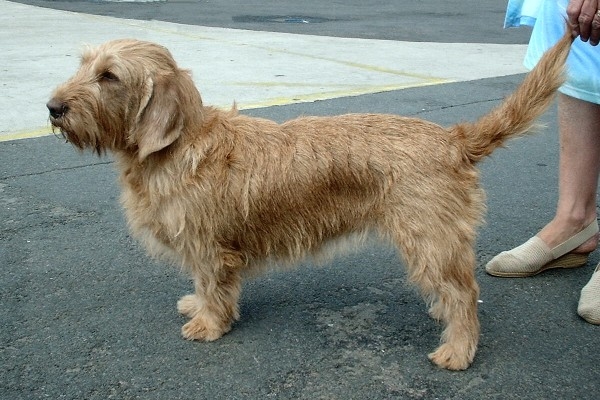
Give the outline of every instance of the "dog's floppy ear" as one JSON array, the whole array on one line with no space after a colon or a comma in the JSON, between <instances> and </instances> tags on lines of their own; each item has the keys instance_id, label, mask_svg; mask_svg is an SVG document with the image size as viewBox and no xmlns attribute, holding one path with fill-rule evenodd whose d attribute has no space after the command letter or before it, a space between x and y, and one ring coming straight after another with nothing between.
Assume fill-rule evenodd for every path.
<instances>
[{"instance_id":1,"label":"dog's floppy ear","mask_svg":"<svg viewBox=\"0 0 600 400\"><path fill-rule=\"evenodd\" d=\"M168 76L148 76L145 81L139 109L130 136L138 148L138 160L142 161L151 154L161 150L170 145L181 136L183 125L183 113L181 101L181 91L176 81L177 77Z\"/></svg>"}]
</instances>

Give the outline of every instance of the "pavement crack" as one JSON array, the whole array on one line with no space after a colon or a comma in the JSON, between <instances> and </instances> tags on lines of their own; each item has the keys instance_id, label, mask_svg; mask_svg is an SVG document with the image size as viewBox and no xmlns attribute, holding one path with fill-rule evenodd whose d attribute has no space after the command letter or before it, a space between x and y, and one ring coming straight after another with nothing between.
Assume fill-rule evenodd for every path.
<instances>
[{"instance_id":1,"label":"pavement crack","mask_svg":"<svg viewBox=\"0 0 600 400\"><path fill-rule=\"evenodd\" d=\"M462 103L442 106L431 108L423 109L419 111L414 113L413 115L419 115L437 111L461 107L469 106L477 104L481 104L497 102L504 100L504 96L500 98L488 99Z\"/></svg>"},{"instance_id":2,"label":"pavement crack","mask_svg":"<svg viewBox=\"0 0 600 400\"><path fill-rule=\"evenodd\" d=\"M102 165L109 165L114 163L113 159L108 161L106 161L89 164L75 166L54 168L52 169L41 171L27 173L11 175L0 177L0 181L5 181L25 177L40 176L55 172L75 170L80 169Z\"/></svg>"}]
</instances>

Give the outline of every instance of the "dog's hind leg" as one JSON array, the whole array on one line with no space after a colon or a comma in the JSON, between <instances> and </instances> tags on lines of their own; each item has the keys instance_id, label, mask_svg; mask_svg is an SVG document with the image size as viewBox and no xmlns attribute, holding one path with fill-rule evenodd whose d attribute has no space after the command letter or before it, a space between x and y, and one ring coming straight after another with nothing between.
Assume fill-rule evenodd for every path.
<instances>
[{"instance_id":1,"label":"dog's hind leg","mask_svg":"<svg viewBox=\"0 0 600 400\"><path fill-rule=\"evenodd\" d=\"M462 241L458 236L441 238L411 236L410 244L398 243L404 254L408 270L409 279L420 288L421 292L431 305L430 314L444 324L445 328L442 334L440 347L428 356L438 366L452 370L462 370L468 368L473 360L477 347L479 335L479 325L477 313L477 305L479 290L474 274L475 257L470 240Z\"/></svg>"},{"instance_id":2,"label":"dog's hind leg","mask_svg":"<svg viewBox=\"0 0 600 400\"><path fill-rule=\"evenodd\" d=\"M448 264L442 267L441 278L433 288L436 292L437 301L432 306L433 314L440 319L445 326L441 340L441 346L428 356L434 363L445 368L456 370L466 369L472 363L477 347L480 329L477 312L477 304L479 293L479 289L474 277L473 264L461 264L465 261L455 260L454 263ZM436 278L435 274L428 279ZM428 287L429 283L420 286Z\"/></svg>"},{"instance_id":3,"label":"dog's hind leg","mask_svg":"<svg viewBox=\"0 0 600 400\"><path fill-rule=\"evenodd\" d=\"M193 276L195 288L195 293L181 297L177 305L178 312L192 319L181 328L183 337L190 340L212 341L219 338L230 330L233 322L239 318L239 307L238 303L241 290L241 277L238 269L220 261L215 269L211 269L209 274L204 268L193 271Z\"/></svg>"}]
</instances>

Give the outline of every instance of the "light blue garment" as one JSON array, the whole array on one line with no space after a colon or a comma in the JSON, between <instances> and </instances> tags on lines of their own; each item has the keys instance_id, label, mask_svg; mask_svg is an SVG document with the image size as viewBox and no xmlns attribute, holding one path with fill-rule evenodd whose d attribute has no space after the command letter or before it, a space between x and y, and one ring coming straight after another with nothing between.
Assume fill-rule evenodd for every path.
<instances>
[{"instance_id":1,"label":"light blue garment","mask_svg":"<svg viewBox=\"0 0 600 400\"><path fill-rule=\"evenodd\" d=\"M526 68L531 69L535 66L544 52L558 41L564 34L566 27L566 7L569 0L509 0L505 22L505 27L525 25L534 25L524 62ZM567 82L558 90L562 93L575 98L594 103L600 104L600 46L593 46L576 38L567 61Z\"/></svg>"},{"instance_id":2,"label":"light blue garment","mask_svg":"<svg viewBox=\"0 0 600 400\"><path fill-rule=\"evenodd\" d=\"M506 15L504 24L504 28L523 26L521 25L533 26L538 14L544 0L509 0L508 2Z\"/></svg>"}]
</instances>

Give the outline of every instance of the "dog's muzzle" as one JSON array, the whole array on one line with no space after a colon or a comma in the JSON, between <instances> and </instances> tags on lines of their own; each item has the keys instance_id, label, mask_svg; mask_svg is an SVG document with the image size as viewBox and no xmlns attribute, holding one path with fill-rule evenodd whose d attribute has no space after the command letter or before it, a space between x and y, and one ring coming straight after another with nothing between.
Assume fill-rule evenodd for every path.
<instances>
[{"instance_id":1,"label":"dog's muzzle","mask_svg":"<svg viewBox=\"0 0 600 400\"><path fill-rule=\"evenodd\" d=\"M49 111L51 119L59 119L63 117L66 113L68 111L68 107L65 103L60 101L55 98L52 98L46 105Z\"/></svg>"}]
</instances>

